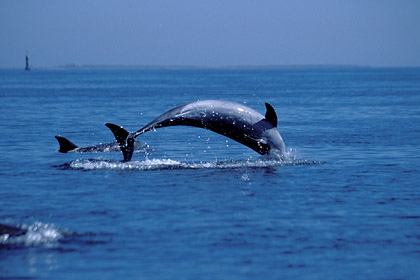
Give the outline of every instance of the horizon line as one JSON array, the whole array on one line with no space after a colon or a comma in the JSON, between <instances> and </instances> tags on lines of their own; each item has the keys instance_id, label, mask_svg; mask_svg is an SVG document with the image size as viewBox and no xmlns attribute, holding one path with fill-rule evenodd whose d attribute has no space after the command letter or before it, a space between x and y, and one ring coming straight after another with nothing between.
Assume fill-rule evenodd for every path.
<instances>
[{"instance_id":1,"label":"horizon line","mask_svg":"<svg viewBox=\"0 0 420 280\"><path fill-rule=\"evenodd\" d=\"M135 65L113 64L84 64L80 65L72 63L68 64L51 66L30 66L30 70L67 70L71 69L78 70L107 70L105 69L114 70L158 70L212 70L223 69L240 70L277 69L298 69L321 68L419 68L420 66L381 66L373 65L351 64L273 64L227 65L214 66L208 65ZM5 70L13 70L26 69L23 67L4 67L0 66L0 69Z\"/></svg>"}]
</instances>

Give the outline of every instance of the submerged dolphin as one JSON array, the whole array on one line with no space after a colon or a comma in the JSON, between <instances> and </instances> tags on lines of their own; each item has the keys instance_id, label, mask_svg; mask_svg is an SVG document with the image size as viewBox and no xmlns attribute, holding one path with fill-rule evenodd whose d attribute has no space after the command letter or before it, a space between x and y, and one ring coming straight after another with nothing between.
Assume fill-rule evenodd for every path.
<instances>
[{"instance_id":1,"label":"submerged dolphin","mask_svg":"<svg viewBox=\"0 0 420 280\"><path fill-rule=\"evenodd\" d=\"M13 236L18 236L26 234L27 230L16 227L3 224L0 224L0 236L4 235Z\"/></svg>"},{"instance_id":2,"label":"submerged dolphin","mask_svg":"<svg viewBox=\"0 0 420 280\"><path fill-rule=\"evenodd\" d=\"M268 154L278 154L283 160L286 150L283 139L277 129L277 115L271 104L265 103L267 110L265 116L250 108L242 104L227 101L209 100L204 100L191 103L177 107L161 115L136 132L130 134L120 126L109 123L105 124L113 133L119 145L124 157L124 161L130 161L132 156L133 150L134 138L148 131L163 127L182 125L204 128L228 137L246 146L263 155Z\"/></svg>"},{"instance_id":3,"label":"submerged dolphin","mask_svg":"<svg viewBox=\"0 0 420 280\"><path fill-rule=\"evenodd\" d=\"M106 144L101 144L93 146L85 147L79 147L63 136L57 135L55 137L59 143L60 147L58 151L62 153L72 152L79 153L85 153L108 152L113 152L120 151L120 148L118 143L114 142ZM147 148L147 144L144 143L139 141L135 141L134 144L134 150L142 149Z\"/></svg>"}]
</instances>

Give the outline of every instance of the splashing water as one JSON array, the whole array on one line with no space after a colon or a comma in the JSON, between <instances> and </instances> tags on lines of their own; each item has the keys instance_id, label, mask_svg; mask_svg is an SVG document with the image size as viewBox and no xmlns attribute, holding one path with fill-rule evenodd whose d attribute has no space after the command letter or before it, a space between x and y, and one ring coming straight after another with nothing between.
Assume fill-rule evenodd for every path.
<instances>
[{"instance_id":1,"label":"splashing water","mask_svg":"<svg viewBox=\"0 0 420 280\"><path fill-rule=\"evenodd\" d=\"M44 223L40 222L35 222L34 224L28 225L24 224L18 227L18 228L22 230L22 233L18 235L14 235L4 234L0 236L0 245L13 245L36 246L40 245L47 246L53 246L59 239L63 237L64 232L59 229L53 224Z\"/></svg>"},{"instance_id":2,"label":"splashing water","mask_svg":"<svg viewBox=\"0 0 420 280\"><path fill-rule=\"evenodd\" d=\"M275 167L301 165L310 165L321 164L325 163L312 160L305 160L293 159L281 160L275 157L268 157L257 160L238 160L222 161L200 162L185 162L169 159L146 159L142 161L136 161L126 162L96 159L78 159L55 167L66 170L68 169L73 170L111 170L146 171L171 169L225 169L248 168L258 168Z\"/></svg>"}]
</instances>

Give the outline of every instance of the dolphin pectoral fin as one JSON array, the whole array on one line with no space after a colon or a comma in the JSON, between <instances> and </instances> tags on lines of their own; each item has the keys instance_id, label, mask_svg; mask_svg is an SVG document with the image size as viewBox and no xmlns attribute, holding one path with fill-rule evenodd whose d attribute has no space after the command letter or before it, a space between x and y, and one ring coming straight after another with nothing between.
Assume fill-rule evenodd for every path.
<instances>
[{"instance_id":1,"label":"dolphin pectoral fin","mask_svg":"<svg viewBox=\"0 0 420 280\"><path fill-rule=\"evenodd\" d=\"M75 149L79 147L66 138L60 135L56 135L55 137L59 143L60 147L58 151L61 153L66 153Z\"/></svg>"},{"instance_id":2,"label":"dolphin pectoral fin","mask_svg":"<svg viewBox=\"0 0 420 280\"><path fill-rule=\"evenodd\" d=\"M265 103L266 109L267 110L265 115L265 119L271 124L274 126L272 127L277 127L277 115L274 109L269 103Z\"/></svg>"},{"instance_id":3,"label":"dolphin pectoral fin","mask_svg":"<svg viewBox=\"0 0 420 280\"><path fill-rule=\"evenodd\" d=\"M115 137L123 154L124 160L125 161L129 161L131 160L134 149L134 138L132 134L131 134L121 126L109 123L104 124L111 130Z\"/></svg>"}]
</instances>

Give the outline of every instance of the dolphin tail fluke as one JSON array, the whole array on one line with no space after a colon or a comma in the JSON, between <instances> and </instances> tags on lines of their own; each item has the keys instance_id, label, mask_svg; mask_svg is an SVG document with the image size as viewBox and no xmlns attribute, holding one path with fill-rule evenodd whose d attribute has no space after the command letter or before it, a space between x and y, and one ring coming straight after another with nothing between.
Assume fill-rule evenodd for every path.
<instances>
[{"instance_id":1,"label":"dolphin tail fluke","mask_svg":"<svg viewBox=\"0 0 420 280\"><path fill-rule=\"evenodd\" d=\"M55 137L59 143L60 147L60 148L58 151L62 153L66 153L75 149L79 147L66 138L62 136L59 135L55 136Z\"/></svg>"},{"instance_id":2,"label":"dolphin tail fluke","mask_svg":"<svg viewBox=\"0 0 420 280\"><path fill-rule=\"evenodd\" d=\"M135 141L133 135L126 130L121 126L116 125L111 123L106 123L105 125L111 130L114 135L116 140L119 144L119 146L123 154L124 160L125 161L130 161L132 157L134 149L134 143Z\"/></svg>"}]
</instances>

